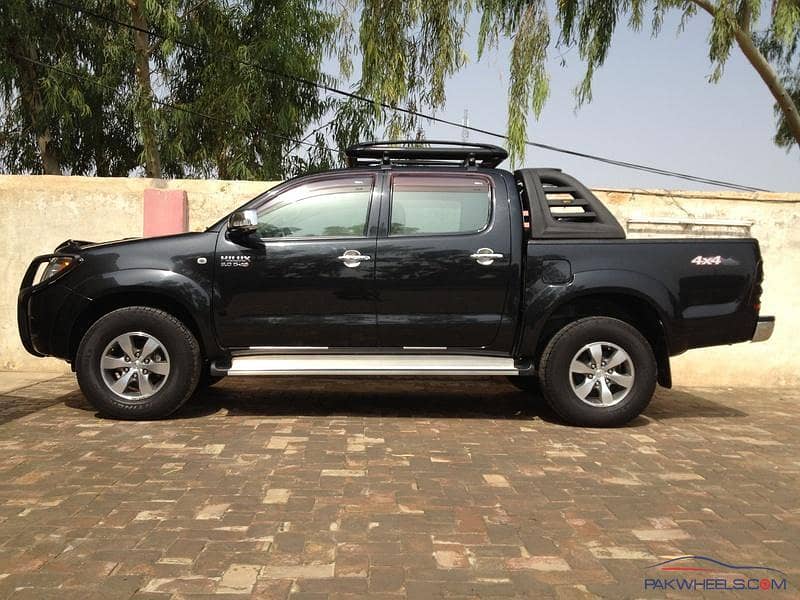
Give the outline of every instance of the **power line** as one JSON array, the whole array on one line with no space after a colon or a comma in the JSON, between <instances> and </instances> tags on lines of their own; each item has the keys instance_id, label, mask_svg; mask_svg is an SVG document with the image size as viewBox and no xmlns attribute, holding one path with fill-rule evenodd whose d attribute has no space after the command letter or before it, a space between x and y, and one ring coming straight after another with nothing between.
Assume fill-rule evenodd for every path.
<instances>
[{"instance_id":1,"label":"power line","mask_svg":"<svg viewBox=\"0 0 800 600\"><path fill-rule=\"evenodd\" d=\"M96 76L77 73L44 62L20 55L14 54L15 57L28 62L63 74L78 79L89 82L111 92L116 93L117 89L113 87L97 81ZM153 102L165 108L182 112L224 124L234 127L241 127L231 120L211 115L166 102L152 97ZM316 148L320 147L336 154L338 150L312 143L282 135L253 128L252 132L294 143L296 148L297 144Z\"/></svg>"},{"instance_id":2,"label":"power line","mask_svg":"<svg viewBox=\"0 0 800 600\"><path fill-rule=\"evenodd\" d=\"M305 144L308 139L318 133L324 130L334 123L335 119L332 119L319 126L314 129L300 140L298 143L287 151L290 153L296 149L299 144ZM323 147L332 152L338 152L335 150L331 149L327 147Z\"/></svg>"},{"instance_id":3,"label":"power line","mask_svg":"<svg viewBox=\"0 0 800 600\"><path fill-rule=\"evenodd\" d=\"M287 79L349 98L379 106L385 109L425 119L434 122L459 128L504 140L509 140L507 135L463 124L368 98L364 96L338 88L332 85L285 73L278 70L226 55L222 55L226 59L256 69L273 76ZM620 167L711 185L716 185L744 191L768 191L761 188L674 171L600 156L547 144L525 140L525 146L556 152ZM54 4L133 31L137 31L164 40L169 38L155 31L139 27L62 0L49 0ZM171 39L172 42L179 46L201 52L206 52L202 47L177 39Z\"/></svg>"}]
</instances>

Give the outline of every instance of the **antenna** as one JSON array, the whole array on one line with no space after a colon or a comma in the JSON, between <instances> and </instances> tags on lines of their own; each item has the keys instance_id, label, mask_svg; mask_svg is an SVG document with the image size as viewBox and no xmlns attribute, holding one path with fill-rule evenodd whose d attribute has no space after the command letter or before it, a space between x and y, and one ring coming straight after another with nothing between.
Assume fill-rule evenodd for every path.
<instances>
[{"instance_id":1,"label":"antenna","mask_svg":"<svg viewBox=\"0 0 800 600\"><path fill-rule=\"evenodd\" d=\"M464 109L462 121L462 125L461 138L462 142L466 143L469 138L469 109Z\"/></svg>"}]
</instances>

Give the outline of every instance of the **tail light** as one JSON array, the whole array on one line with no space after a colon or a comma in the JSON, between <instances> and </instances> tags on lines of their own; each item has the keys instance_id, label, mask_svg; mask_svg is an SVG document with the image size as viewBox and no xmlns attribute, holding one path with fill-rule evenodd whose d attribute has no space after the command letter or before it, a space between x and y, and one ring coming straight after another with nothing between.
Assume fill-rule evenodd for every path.
<instances>
[{"instance_id":1,"label":"tail light","mask_svg":"<svg viewBox=\"0 0 800 600\"><path fill-rule=\"evenodd\" d=\"M759 260L757 264L755 280L751 295L751 303L756 312L760 311L761 305L761 296L763 292L762 284L764 276L763 267L763 261Z\"/></svg>"}]
</instances>

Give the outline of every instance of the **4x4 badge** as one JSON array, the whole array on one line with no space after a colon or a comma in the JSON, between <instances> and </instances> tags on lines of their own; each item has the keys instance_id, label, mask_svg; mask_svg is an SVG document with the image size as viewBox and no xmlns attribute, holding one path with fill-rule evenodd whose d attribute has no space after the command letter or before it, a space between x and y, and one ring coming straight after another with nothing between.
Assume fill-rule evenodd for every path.
<instances>
[{"instance_id":1,"label":"4x4 badge","mask_svg":"<svg viewBox=\"0 0 800 600\"><path fill-rule=\"evenodd\" d=\"M220 255L220 267L227 267L246 268L250 266L251 256L247 255Z\"/></svg>"}]
</instances>

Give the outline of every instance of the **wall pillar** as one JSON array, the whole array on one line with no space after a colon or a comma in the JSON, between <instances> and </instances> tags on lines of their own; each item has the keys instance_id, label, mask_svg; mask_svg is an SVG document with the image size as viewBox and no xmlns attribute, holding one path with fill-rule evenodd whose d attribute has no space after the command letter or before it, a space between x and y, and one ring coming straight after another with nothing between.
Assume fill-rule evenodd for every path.
<instances>
[{"instance_id":1,"label":"wall pillar","mask_svg":"<svg viewBox=\"0 0 800 600\"><path fill-rule=\"evenodd\" d=\"M188 202L187 193L183 190L164 190L152 189L144 189L143 216L143 237L154 237L182 233L188 231Z\"/></svg>"}]
</instances>

